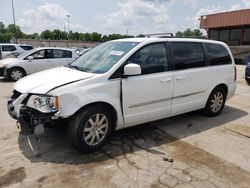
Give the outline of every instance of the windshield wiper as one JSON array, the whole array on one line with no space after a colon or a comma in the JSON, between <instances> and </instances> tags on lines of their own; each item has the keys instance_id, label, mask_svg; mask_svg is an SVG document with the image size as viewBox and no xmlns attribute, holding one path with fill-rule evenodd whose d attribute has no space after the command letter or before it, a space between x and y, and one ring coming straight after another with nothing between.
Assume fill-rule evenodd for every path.
<instances>
[{"instance_id":1,"label":"windshield wiper","mask_svg":"<svg viewBox=\"0 0 250 188\"><path fill-rule=\"evenodd\" d=\"M80 71L87 72L88 72L88 69L79 67L74 65L68 64L70 65L66 65L66 67L72 68Z\"/></svg>"},{"instance_id":2,"label":"windshield wiper","mask_svg":"<svg viewBox=\"0 0 250 188\"><path fill-rule=\"evenodd\" d=\"M65 66L71 68L78 70L79 70L81 69L77 66L75 66L70 64Z\"/></svg>"}]
</instances>

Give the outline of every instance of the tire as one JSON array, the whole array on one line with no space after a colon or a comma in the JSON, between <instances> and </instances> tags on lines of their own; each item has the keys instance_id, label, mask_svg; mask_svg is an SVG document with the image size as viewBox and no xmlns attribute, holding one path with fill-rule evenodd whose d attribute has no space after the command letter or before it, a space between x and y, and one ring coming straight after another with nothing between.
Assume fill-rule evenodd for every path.
<instances>
[{"instance_id":1,"label":"tire","mask_svg":"<svg viewBox=\"0 0 250 188\"><path fill-rule=\"evenodd\" d=\"M222 111L224 107L226 99L227 93L226 95L226 91L222 88L220 87L216 87L211 93L207 101L206 106L203 110L204 114L208 116L213 117L219 115Z\"/></svg>"},{"instance_id":2,"label":"tire","mask_svg":"<svg viewBox=\"0 0 250 188\"><path fill-rule=\"evenodd\" d=\"M246 77L245 78L245 79L248 84L249 86L250 84L250 79Z\"/></svg>"},{"instance_id":3,"label":"tire","mask_svg":"<svg viewBox=\"0 0 250 188\"><path fill-rule=\"evenodd\" d=\"M9 80L14 81L16 81L22 78L26 75L24 71L25 70L23 70L20 68L15 67L17 68L12 68L8 71L8 75L7 75Z\"/></svg>"},{"instance_id":4,"label":"tire","mask_svg":"<svg viewBox=\"0 0 250 188\"><path fill-rule=\"evenodd\" d=\"M108 108L103 105L94 105L96 106L91 106L86 109L80 111L72 117L72 119L70 122L68 130L68 135L69 139L75 147L79 150L84 153L90 153L95 151L101 148L106 142L109 138L114 126L113 117L112 119L112 114Z\"/></svg>"}]
</instances>

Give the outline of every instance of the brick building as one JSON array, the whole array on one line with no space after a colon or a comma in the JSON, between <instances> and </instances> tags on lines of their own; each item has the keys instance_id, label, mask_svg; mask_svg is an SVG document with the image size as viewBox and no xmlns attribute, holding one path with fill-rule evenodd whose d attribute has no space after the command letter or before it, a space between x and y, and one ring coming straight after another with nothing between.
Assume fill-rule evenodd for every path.
<instances>
[{"instance_id":1,"label":"brick building","mask_svg":"<svg viewBox=\"0 0 250 188\"><path fill-rule=\"evenodd\" d=\"M240 10L220 13L208 15L202 15L200 19L200 26L201 28L206 30L209 39L217 40L222 41L228 44L230 47L237 62L242 62L243 59L248 55L250 55L250 9L243 9L245 10Z\"/></svg>"}]
</instances>

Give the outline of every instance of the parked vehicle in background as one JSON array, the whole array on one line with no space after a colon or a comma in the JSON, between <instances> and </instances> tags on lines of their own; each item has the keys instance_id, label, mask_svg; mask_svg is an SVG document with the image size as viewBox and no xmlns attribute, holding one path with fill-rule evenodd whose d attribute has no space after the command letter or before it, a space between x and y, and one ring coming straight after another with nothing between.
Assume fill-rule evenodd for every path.
<instances>
[{"instance_id":1,"label":"parked vehicle in background","mask_svg":"<svg viewBox=\"0 0 250 188\"><path fill-rule=\"evenodd\" d=\"M84 54L90 50L92 48L71 48L74 49L76 53L80 56Z\"/></svg>"},{"instance_id":2,"label":"parked vehicle in background","mask_svg":"<svg viewBox=\"0 0 250 188\"><path fill-rule=\"evenodd\" d=\"M34 47L30 45L22 44L12 44L4 43L0 43L1 53L2 59L14 57L16 57L25 52L30 50L34 49Z\"/></svg>"},{"instance_id":3,"label":"parked vehicle in background","mask_svg":"<svg viewBox=\"0 0 250 188\"><path fill-rule=\"evenodd\" d=\"M244 61L246 65L245 74L245 78L246 82L250 85L250 55L248 56L246 56L245 61Z\"/></svg>"},{"instance_id":4,"label":"parked vehicle in background","mask_svg":"<svg viewBox=\"0 0 250 188\"><path fill-rule=\"evenodd\" d=\"M10 80L16 81L22 78L27 75L47 69L59 66L63 66L68 64L75 60L75 59L79 57L77 53L74 52L74 50L61 48L47 47L43 48L40 48L32 50L22 54L16 58L12 58L6 59L0 61L0 76L4 76L6 78Z\"/></svg>"},{"instance_id":5,"label":"parked vehicle in background","mask_svg":"<svg viewBox=\"0 0 250 188\"><path fill-rule=\"evenodd\" d=\"M22 79L15 84L13 94L8 103L8 110L11 117L18 120L21 130L37 134L42 134L46 125L52 126L62 122L69 122L68 133L70 139L74 146L84 152L92 152L102 147L108 139L113 129L120 129L181 114L195 110L202 109L207 116L215 116L221 113L225 105L225 101L234 95L236 88L236 69L233 57L226 43L209 40L177 38L132 38L116 40L104 43L94 48L67 66L52 69L35 74Z\"/></svg>"},{"instance_id":6,"label":"parked vehicle in background","mask_svg":"<svg viewBox=\"0 0 250 188\"><path fill-rule=\"evenodd\" d=\"M85 49L81 51L80 56L86 53L92 49L93 48L85 48Z\"/></svg>"}]
</instances>

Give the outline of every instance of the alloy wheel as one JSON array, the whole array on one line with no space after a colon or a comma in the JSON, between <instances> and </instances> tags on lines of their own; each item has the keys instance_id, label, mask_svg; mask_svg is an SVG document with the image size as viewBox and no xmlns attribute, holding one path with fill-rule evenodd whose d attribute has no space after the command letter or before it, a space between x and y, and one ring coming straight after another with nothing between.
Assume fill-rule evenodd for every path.
<instances>
[{"instance_id":1,"label":"alloy wheel","mask_svg":"<svg viewBox=\"0 0 250 188\"><path fill-rule=\"evenodd\" d=\"M89 118L85 125L83 132L83 136L84 140L88 145L93 146L98 144L104 139L106 135L108 130L109 124L107 117L104 114L98 113Z\"/></svg>"},{"instance_id":2,"label":"alloy wheel","mask_svg":"<svg viewBox=\"0 0 250 188\"><path fill-rule=\"evenodd\" d=\"M216 92L213 96L211 102L211 110L215 113L217 112L222 108L224 99L223 98L223 94L220 92Z\"/></svg>"}]
</instances>

